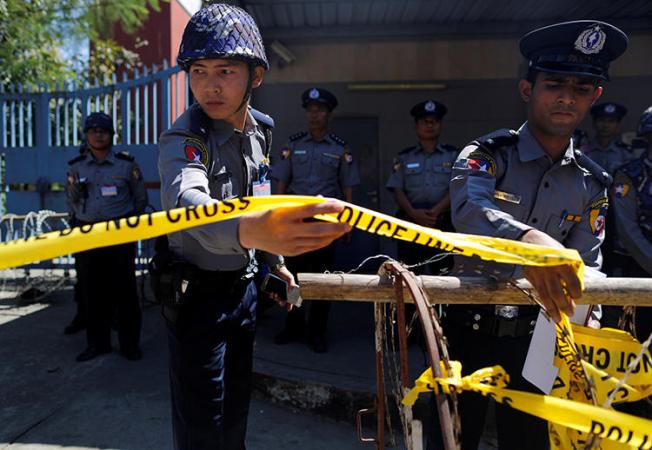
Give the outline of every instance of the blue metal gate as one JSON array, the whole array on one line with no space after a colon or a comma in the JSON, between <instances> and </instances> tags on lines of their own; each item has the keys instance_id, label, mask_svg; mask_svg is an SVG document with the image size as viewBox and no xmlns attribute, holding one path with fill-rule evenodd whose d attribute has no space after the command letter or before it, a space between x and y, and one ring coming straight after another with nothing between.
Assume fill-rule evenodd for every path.
<instances>
[{"instance_id":1,"label":"blue metal gate","mask_svg":"<svg viewBox=\"0 0 652 450\"><path fill-rule=\"evenodd\" d=\"M31 88L19 86L0 86L0 156L5 164L0 186L6 197L6 209L0 211L0 216L5 213L23 214L44 209L62 212L67 211L63 189L67 168L67 161L76 156L81 143L83 122L88 114L99 110L112 115L117 132L114 137L114 151L127 151L135 157L142 170L149 193L150 202L155 209L160 209L159 184L156 161L158 137L189 105L187 78L178 66L170 67L165 60L160 70L155 66L134 72L132 80L125 73L119 82L116 77L80 86L72 82L60 85Z\"/></svg>"}]
</instances>

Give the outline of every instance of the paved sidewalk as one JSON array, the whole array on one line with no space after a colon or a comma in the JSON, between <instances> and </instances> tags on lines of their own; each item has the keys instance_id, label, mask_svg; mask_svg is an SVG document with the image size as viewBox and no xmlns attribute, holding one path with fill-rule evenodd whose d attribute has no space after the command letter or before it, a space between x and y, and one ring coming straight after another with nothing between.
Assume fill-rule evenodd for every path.
<instances>
[{"instance_id":1,"label":"paved sidewalk","mask_svg":"<svg viewBox=\"0 0 652 450\"><path fill-rule=\"evenodd\" d=\"M85 346L85 335L63 336L62 331L73 315L72 289L68 288L54 294L38 305L0 298L0 449L30 449L47 450L57 448L75 449L96 448L157 450L170 448L171 439L165 329L157 306L145 308L142 344L144 359L138 362L127 361L116 352L85 363L75 363L74 358ZM302 342L278 347L271 340L283 323L283 311L277 308L266 311L260 319L255 356L257 396L252 404L248 437L248 450L267 450L294 448L316 449L374 449L370 444L358 444L352 414L358 407L370 407L375 387L372 308L370 304L339 303L332 308L330 352L316 355ZM365 434L373 436L373 430L365 430Z\"/></svg>"}]
</instances>

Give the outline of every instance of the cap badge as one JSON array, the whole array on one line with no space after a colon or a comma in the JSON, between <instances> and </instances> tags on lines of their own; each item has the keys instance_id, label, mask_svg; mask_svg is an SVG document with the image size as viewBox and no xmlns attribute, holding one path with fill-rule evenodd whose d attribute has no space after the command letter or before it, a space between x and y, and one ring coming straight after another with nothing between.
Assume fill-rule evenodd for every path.
<instances>
[{"instance_id":1,"label":"cap badge","mask_svg":"<svg viewBox=\"0 0 652 450\"><path fill-rule=\"evenodd\" d=\"M602 50L606 40L606 34L598 25L585 29L581 34L580 34L575 42L575 49L585 54L597 54Z\"/></svg>"},{"instance_id":2,"label":"cap badge","mask_svg":"<svg viewBox=\"0 0 652 450\"><path fill-rule=\"evenodd\" d=\"M319 91L315 88L314 88L310 90L309 94L309 98L314 99L318 99L320 96Z\"/></svg>"},{"instance_id":3,"label":"cap badge","mask_svg":"<svg viewBox=\"0 0 652 450\"><path fill-rule=\"evenodd\" d=\"M616 110L616 109L615 105L611 104L609 104L605 106L604 110L605 112L610 114L615 112Z\"/></svg>"},{"instance_id":4,"label":"cap badge","mask_svg":"<svg viewBox=\"0 0 652 450\"><path fill-rule=\"evenodd\" d=\"M425 111L430 112L436 111L435 110L435 104L431 101L427 101L424 106Z\"/></svg>"}]
</instances>

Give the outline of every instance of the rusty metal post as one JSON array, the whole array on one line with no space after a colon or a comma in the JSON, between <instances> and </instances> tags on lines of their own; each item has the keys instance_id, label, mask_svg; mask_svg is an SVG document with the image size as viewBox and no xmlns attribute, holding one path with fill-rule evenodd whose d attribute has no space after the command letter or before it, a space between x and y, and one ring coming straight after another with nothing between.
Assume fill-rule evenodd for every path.
<instances>
[{"instance_id":1,"label":"rusty metal post","mask_svg":"<svg viewBox=\"0 0 652 450\"><path fill-rule=\"evenodd\" d=\"M428 319L430 315L428 302L417 283L414 275L395 261L385 263L386 267L394 274L402 278L409 290L417 308L424 335L426 339L427 349L433 374L437 377L443 376L440 369L440 357L433 325ZM435 394L437 408L439 415L442 434L442 438L445 450L455 450L459 448L455 438L453 421L445 394Z\"/></svg>"}]
</instances>

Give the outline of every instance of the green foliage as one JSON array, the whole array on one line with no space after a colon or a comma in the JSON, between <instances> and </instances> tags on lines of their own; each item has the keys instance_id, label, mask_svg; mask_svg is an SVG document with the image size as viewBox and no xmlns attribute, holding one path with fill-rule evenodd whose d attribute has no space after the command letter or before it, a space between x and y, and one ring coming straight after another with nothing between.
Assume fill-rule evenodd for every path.
<instances>
[{"instance_id":1,"label":"green foliage","mask_svg":"<svg viewBox=\"0 0 652 450\"><path fill-rule=\"evenodd\" d=\"M118 22L126 32L132 32L144 23L148 16L149 8L158 11L160 7L160 0L0 0L0 84L20 83L34 86L43 83L50 84L72 78L82 78L109 75L124 64L127 69L137 63L137 56L108 38L112 26ZM74 61L63 59L60 51L65 37L75 38L80 42L87 39L93 43L94 55L81 66L88 69L92 74L83 70L73 70Z\"/></svg>"}]
</instances>

